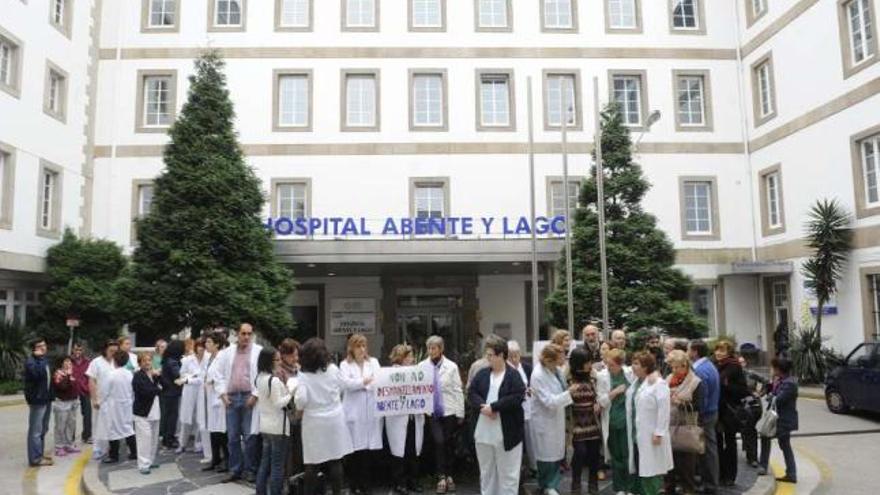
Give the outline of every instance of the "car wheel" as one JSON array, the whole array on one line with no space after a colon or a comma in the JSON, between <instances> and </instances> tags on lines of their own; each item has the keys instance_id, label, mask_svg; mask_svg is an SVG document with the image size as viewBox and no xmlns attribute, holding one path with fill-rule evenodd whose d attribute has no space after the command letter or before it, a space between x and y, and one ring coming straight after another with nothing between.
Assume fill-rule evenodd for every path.
<instances>
[{"instance_id":1,"label":"car wheel","mask_svg":"<svg viewBox=\"0 0 880 495\"><path fill-rule=\"evenodd\" d=\"M836 390L826 390L826 405L831 412L837 414L842 414L848 412L850 408L847 404L842 394Z\"/></svg>"}]
</instances>

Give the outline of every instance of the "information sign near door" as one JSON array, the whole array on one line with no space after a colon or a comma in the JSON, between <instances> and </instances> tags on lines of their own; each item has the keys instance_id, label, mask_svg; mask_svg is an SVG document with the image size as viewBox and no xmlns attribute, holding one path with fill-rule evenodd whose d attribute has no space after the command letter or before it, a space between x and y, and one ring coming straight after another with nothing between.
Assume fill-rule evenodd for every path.
<instances>
[{"instance_id":1,"label":"information sign near door","mask_svg":"<svg viewBox=\"0 0 880 495\"><path fill-rule=\"evenodd\" d=\"M374 298L331 298L330 307L331 312L330 319L330 335L350 335L355 333L368 334L374 334L376 330L376 302Z\"/></svg>"}]
</instances>

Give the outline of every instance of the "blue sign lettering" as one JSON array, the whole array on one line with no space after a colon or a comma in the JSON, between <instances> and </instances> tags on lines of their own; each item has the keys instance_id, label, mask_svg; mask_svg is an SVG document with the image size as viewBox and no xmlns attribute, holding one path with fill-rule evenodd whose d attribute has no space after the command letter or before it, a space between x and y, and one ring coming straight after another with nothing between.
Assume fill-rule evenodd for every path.
<instances>
[{"instance_id":1,"label":"blue sign lettering","mask_svg":"<svg viewBox=\"0 0 880 495\"><path fill-rule=\"evenodd\" d=\"M531 234L533 230L536 235L564 235L567 227L565 216L549 217L537 216L533 224L527 216L519 217L439 217L398 218L390 217L383 220L380 235L387 236L433 235L438 236L455 235L474 236L476 225L479 235L501 234L507 236L522 236ZM263 224L265 228L280 236L326 236L365 237L374 235L370 229L366 218L342 217L294 217L267 218Z\"/></svg>"}]
</instances>

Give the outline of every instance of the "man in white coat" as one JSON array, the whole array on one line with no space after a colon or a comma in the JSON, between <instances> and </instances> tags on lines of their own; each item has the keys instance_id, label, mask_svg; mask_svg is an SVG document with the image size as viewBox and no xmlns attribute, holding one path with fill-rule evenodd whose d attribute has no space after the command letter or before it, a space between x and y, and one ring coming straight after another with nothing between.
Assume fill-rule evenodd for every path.
<instances>
[{"instance_id":1,"label":"man in white coat","mask_svg":"<svg viewBox=\"0 0 880 495\"><path fill-rule=\"evenodd\" d=\"M245 478L250 482L256 481L256 471L259 465L260 450L258 445L259 423L259 414L253 414L257 399L255 384L257 374L257 362L262 347L254 342L254 327L248 323L242 323L239 328L237 345L228 347L220 353L216 381L216 388L221 391L221 399L225 405L229 455L229 476L223 480L224 484ZM245 446L242 458L242 440Z\"/></svg>"}]
</instances>

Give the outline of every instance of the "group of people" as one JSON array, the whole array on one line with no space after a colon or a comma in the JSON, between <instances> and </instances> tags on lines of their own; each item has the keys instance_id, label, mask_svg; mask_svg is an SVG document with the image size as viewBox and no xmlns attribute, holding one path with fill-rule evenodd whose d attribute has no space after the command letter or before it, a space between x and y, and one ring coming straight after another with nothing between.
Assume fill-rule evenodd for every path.
<instances>
[{"instance_id":1,"label":"group of people","mask_svg":"<svg viewBox=\"0 0 880 495\"><path fill-rule=\"evenodd\" d=\"M53 464L43 449L51 408L55 416L55 456L77 453L76 414L83 415L82 442L93 442L95 456L110 464L119 461L121 442L144 476L159 467L159 447L181 453L190 447L203 455L203 470L225 473L224 483L244 479L255 484L257 494L281 494L284 484L296 483L303 493L341 492L345 480L352 494L370 493L384 448L391 452L391 485L395 494L422 493L420 458L426 439L433 451L436 494L455 492L455 448L466 417L471 418L472 448L479 465L482 494L516 494L522 481L532 474L545 495L557 495L563 475L570 472L573 493L581 493L585 473L587 493L597 494L599 480L610 476L617 494L710 493L735 482L738 462L737 433L741 435L749 463L766 475L771 438L758 438L748 401L759 393L773 397L779 417L776 436L787 465L783 481L796 482L796 469L789 436L797 427L797 382L789 376L792 364L784 358L773 359L771 381L746 371L730 342L718 341L711 355L706 341L648 338L644 350L627 355L627 334L617 329L605 343L594 324L582 329L583 345L574 347L570 333L561 329L536 353L534 367L523 360L519 343L491 335L485 339L483 357L471 366L464 384L457 364L446 357L443 338L433 335L425 342L426 359L416 364L414 347L406 344L395 345L387 359L391 366L420 366L432 380L432 408L424 413L382 417L377 413L374 382L381 368L378 359L369 355L367 337L357 333L348 338L346 357L335 365L323 340L314 337L302 344L287 338L275 349L256 344L253 326L244 322L237 330L235 345L227 346L226 331L212 331L195 340L158 341L154 353L132 354L128 337L104 343L101 355L89 362L80 343L52 369L46 360L46 341L34 340L25 369L25 391L30 408L27 457L33 466Z\"/></svg>"}]
</instances>

